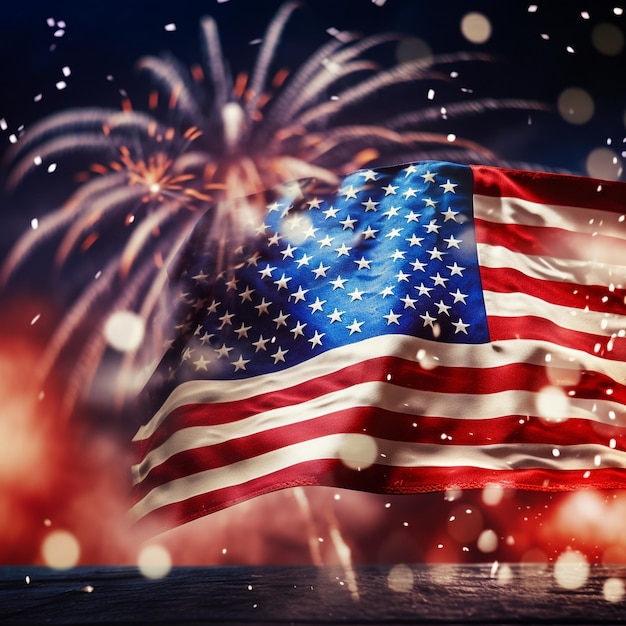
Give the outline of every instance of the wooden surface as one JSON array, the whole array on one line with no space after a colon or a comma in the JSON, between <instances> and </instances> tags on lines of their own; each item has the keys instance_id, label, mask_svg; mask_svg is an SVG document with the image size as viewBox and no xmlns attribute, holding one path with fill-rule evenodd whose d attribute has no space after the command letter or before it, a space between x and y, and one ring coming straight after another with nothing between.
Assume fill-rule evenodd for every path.
<instances>
[{"instance_id":1,"label":"wooden surface","mask_svg":"<svg viewBox=\"0 0 626 626\"><path fill-rule=\"evenodd\" d=\"M417 566L391 572L391 566L356 567L352 581L341 568L281 567L175 568L164 578L152 580L145 577L133 568L93 567L57 572L44 568L21 567L0 568L0 624L298 624L521 624L626 624L626 600L616 602L605 599L603 589L606 579L626 577L626 568L592 568L586 583L577 590L565 590L557 584L551 568L540 572L514 565L497 582L503 566L482 565L468 566ZM404 591L391 591L390 580L398 580Z\"/></svg>"}]
</instances>

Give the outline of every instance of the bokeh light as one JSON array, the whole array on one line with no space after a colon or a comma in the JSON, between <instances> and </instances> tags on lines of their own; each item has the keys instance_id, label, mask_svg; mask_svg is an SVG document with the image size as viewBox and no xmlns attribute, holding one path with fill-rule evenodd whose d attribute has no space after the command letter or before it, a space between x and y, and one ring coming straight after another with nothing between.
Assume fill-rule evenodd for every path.
<instances>
[{"instance_id":1,"label":"bokeh light","mask_svg":"<svg viewBox=\"0 0 626 626\"><path fill-rule=\"evenodd\" d=\"M433 53L429 44L421 38L415 37L407 37L401 40L396 49L396 59L399 64L410 62L418 60L428 61L433 58Z\"/></svg>"},{"instance_id":2,"label":"bokeh light","mask_svg":"<svg viewBox=\"0 0 626 626\"><path fill-rule=\"evenodd\" d=\"M489 20L484 14L476 12L470 12L464 16L461 22L461 31L464 37L473 44L482 44L489 40L492 32L491 22Z\"/></svg>"},{"instance_id":3,"label":"bokeh light","mask_svg":"<svg viewBox=\"0 0 626 626\"><path fill-rule=\"evenodd\" d=\"M171 557L168 551L160 545L156 544L152 544L145 547L140 551L137 564L139 569L143 576L153 579L163 578L170 572L172 565Z\"/></svg>"},{"instance_id":4,"label":"bokeh light","mask_svg":"<svg viewBox=\"0 0 626 626\"><path fill-rule=\"evenodd\" d=\"M130 311L117 311L110 315L105 324L104 333L109 345L120 352L129 352L134 350L140 346L143 340L145 331L145 326L142 319L136 314Z\"/></svg>"},{"instance_id":5,"label":"bokeh light","mask_svg":"<svg viewBox=\"0 0 626 626\"><path fill-rule=\"evenodd\" d=\"M592 96L585 90L578 87L569 87L561 92L557 101L557 107L560 114L563 119L571 124L580 125L587 123L593 117L595 109L595 105Z\"/></svg>"},{"instance_id":6,"label":"bokeh light","mask_svg":"<svg viewBox=\"0 0 626 626\"><path fill-rule=\"evenodd\" d=\"M591 35L592 42L595 48L601 53L608 56L616 56L620 54L624 47L624 35L618 27L609 23L600 23L593 28Z\"/></svg>"},{"instance_id":7,"label":"bokeh light","mask_svg":"<svg viewBox=\"0 0 626 626\"><path fill-rule=\"evenodd\" d=\"M606 601L613 603L619 602L623 599L625 594L624 583L622 579L611 577L606 580L603 585L603 596Z\"/></svg>"},{"instance_id":8,"label":"bokeh light","mask_svg":"<svg viewBox=\"0 0 626 626\"><path fill-rule=\"evenodd\" d=\"M591 151L587 157L585 165L587 172L591 177L608 180L619 180L622 174L623 170L620 158L613 150L604 147L600 147Z\"/></svg>"},{"instance_id":9,"label":"bokeh light","mask_svg":"<svg viewBox=\"0 0 626 626\"><path fill-rule=\"evenodd\" d=\"M80 545L76 537L68 531L64 530L54 530L44 538L41 550L42 557L46 565L54 569L64 570L76 566L80 557Z\"/></svg>"},{"instance_id":10,"label":"bokeh light","mask_svg":"<svg viewBox=\"0 0 626 626\"><path fill-rule=\"evenodd\" d=\"M392 567L387 578L388 587L393 591L400 593L407 593L412 590L414 583L414 576L412 571L406 564L399 564Z\"/></svg>"},{"instance_id":11,"label":"bokeh light","mask_svg":"<svg viewBox=\"0 0 626 626\"><path fill-rule=\"evenodd\" d=\"M554 576L557 583L560 587L570 590L578 589L584 585L588 580L590 569L590 565L586 558L580 551L574 550L565 550L557 559L554 565Z\"/></svg>"},{"instance_id":12,"label":"bokeh light","mask_svg":"<svg viewBox=\"0 0 626 626\"><path fill-rule=\"evenodd\" d=\"M339 455L342 462L349 468L359 471L370 466L375 462L378 452L378 448L374 439L370 436L358 434L345 435L342 440L339 451Z\"/></svg>"}]
</instances>

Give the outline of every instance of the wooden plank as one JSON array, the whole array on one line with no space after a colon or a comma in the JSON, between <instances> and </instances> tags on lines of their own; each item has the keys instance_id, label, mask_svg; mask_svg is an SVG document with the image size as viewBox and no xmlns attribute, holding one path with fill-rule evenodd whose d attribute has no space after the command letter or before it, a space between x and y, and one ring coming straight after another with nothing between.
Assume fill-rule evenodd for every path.
<instances>
[{"instance_id":1,"label":"wooden plank","mask_svg":"<svg viewBox=\"0 0 626 626\"><path fill-rule=\"evenodd\" d=\"M146 578L135 568L83 567L61 572L40 568L21 567L0 569L0 623L21 624L195 624L212 623L235 624L448 624L452 623L497 624L626 624L626 601L609 601L602 590L609 578L626 579L626 567L593 567L585 584L578 590L565 590L558 585L550 568L543 571L515 565L509 567L510 576L502 577L493 565L416 565L399 568L378 565L356 567L352 576L341 568L281 567L174 568L166 577L154 580Z\"/></svg>"}]
</instances>

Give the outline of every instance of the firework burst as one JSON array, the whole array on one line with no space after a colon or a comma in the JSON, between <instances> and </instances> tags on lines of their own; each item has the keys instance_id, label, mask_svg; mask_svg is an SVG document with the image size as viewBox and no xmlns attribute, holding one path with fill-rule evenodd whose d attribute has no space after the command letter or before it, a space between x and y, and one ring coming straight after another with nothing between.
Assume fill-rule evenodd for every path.
<instances>
[{"instance_id":1,"label":"firework burst","mask_svg":"<svg viewBox=\"0 0 626 626\"><path fill-rule=\"evenodd\" d=\"M56 114L32 127L14 148L8 173L9 189L17 188L41 166L64 159L70 164L90 158L91 165L77 174L78 185L63 206L41 218L38 228L23 235L5 260L0 277L5 286L19 274L18 270L50 244L53 248L55 274L73 286L75 293L41 357L38 375L45 382L65 353L70 352L72 365L62 383L65 388L62 412L69 416L80 396L90 386L108 348L103 326L115 311L135 311L144 326L159 327L152 323L167 276L166 269L201 214L213 212L211 239L223 249L223 265L228 265L228 252L246 237L247 223L258 207L245 198L290 180L308 178L333 184L342 173L368 165L428 158L481 162L497 161L489 150L473 142L430 130L443 114L441 106L404 110L389 109L385 103L412 100L396 98L400 89L423 93L425 82L450 82L450 65L490 60L480 55L458 54L418 59L383 68L365 56L374 49L398 42L402 37L388 33L359 38L343 33L320 47L292 74L276 68L277 52L287 21L298 5L292 1L282 6L269 24L251 73L231 77L225 62L215 21L207 17L201 21L202 63L188 69L171 56L141 58L137 66L153 85L145 112L137 110L125 99L120 110L93 108L71 110ZM518 100L482 100L451 103L444 115L457 118L497 109L544 109L544 105ZM134 347L124 356L121 378L146 356ZM157 353L163 338L151 331L151 354Z\"/></svg>"}]
</instances>

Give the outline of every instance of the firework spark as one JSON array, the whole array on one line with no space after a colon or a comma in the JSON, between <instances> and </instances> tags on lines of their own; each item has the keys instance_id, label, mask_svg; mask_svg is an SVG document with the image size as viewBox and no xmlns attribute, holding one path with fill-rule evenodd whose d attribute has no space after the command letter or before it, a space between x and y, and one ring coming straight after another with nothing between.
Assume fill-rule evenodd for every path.
<instances>
[{"instance_id":1,"label":"firework spark","mask_svg":"<svg viewBox=\"0 0 626 626\"><path fill-rule=\"evenodd\" d=\"M62 412L69 415L92 382L109 347L102 329L113 311L136 311L146 326L157 328L153 321L167 277L167 268L200 215L209 209L213 214L211 239L224 249L224 266L228 264L228 252L247 236L248 221L258 207L248 200L233 202L290 180L307 178L333 184L344 172L381 162L447 158L476 162L493 162L497 159L485 146L428 129L443 116L441 105L401 111L386 108L384 101L397 102L398 89L426 92L424 84L450 80L443 67L488 59L481 55L457 54L411 60L385 69L364 56L375 49L402 40L398 35L385 33L360 38L344 33L323 45L290 76L284 69L275 70L278 50L285 26L298 5L291 1L281 7L268 25L251 74L229 75L215 21L208 17L201 21L202 63L188 69L171 56L141 58L137 66L153 84L146 111L136 111L127 98L119 110L92 108L63 111L35 125L15 144L8 176L8 187L15 190L43 164L93 159L91 166L77 175L78 185L63 206L40 219L38 227L24 234L7 257L0 272L0 279L5 286L49 242L54 246L53 272L74 286L73 301L49 341L38 368L39 380L46 381L65 352L72 353L72 366L68 372ZM446 107L446 116L458 118L497 109L544 109L543 105L519 100L458 101ZM121 377L159 351L163 337L151 331L152 345L126 355Z\"/></svg>"}]
</instances>

